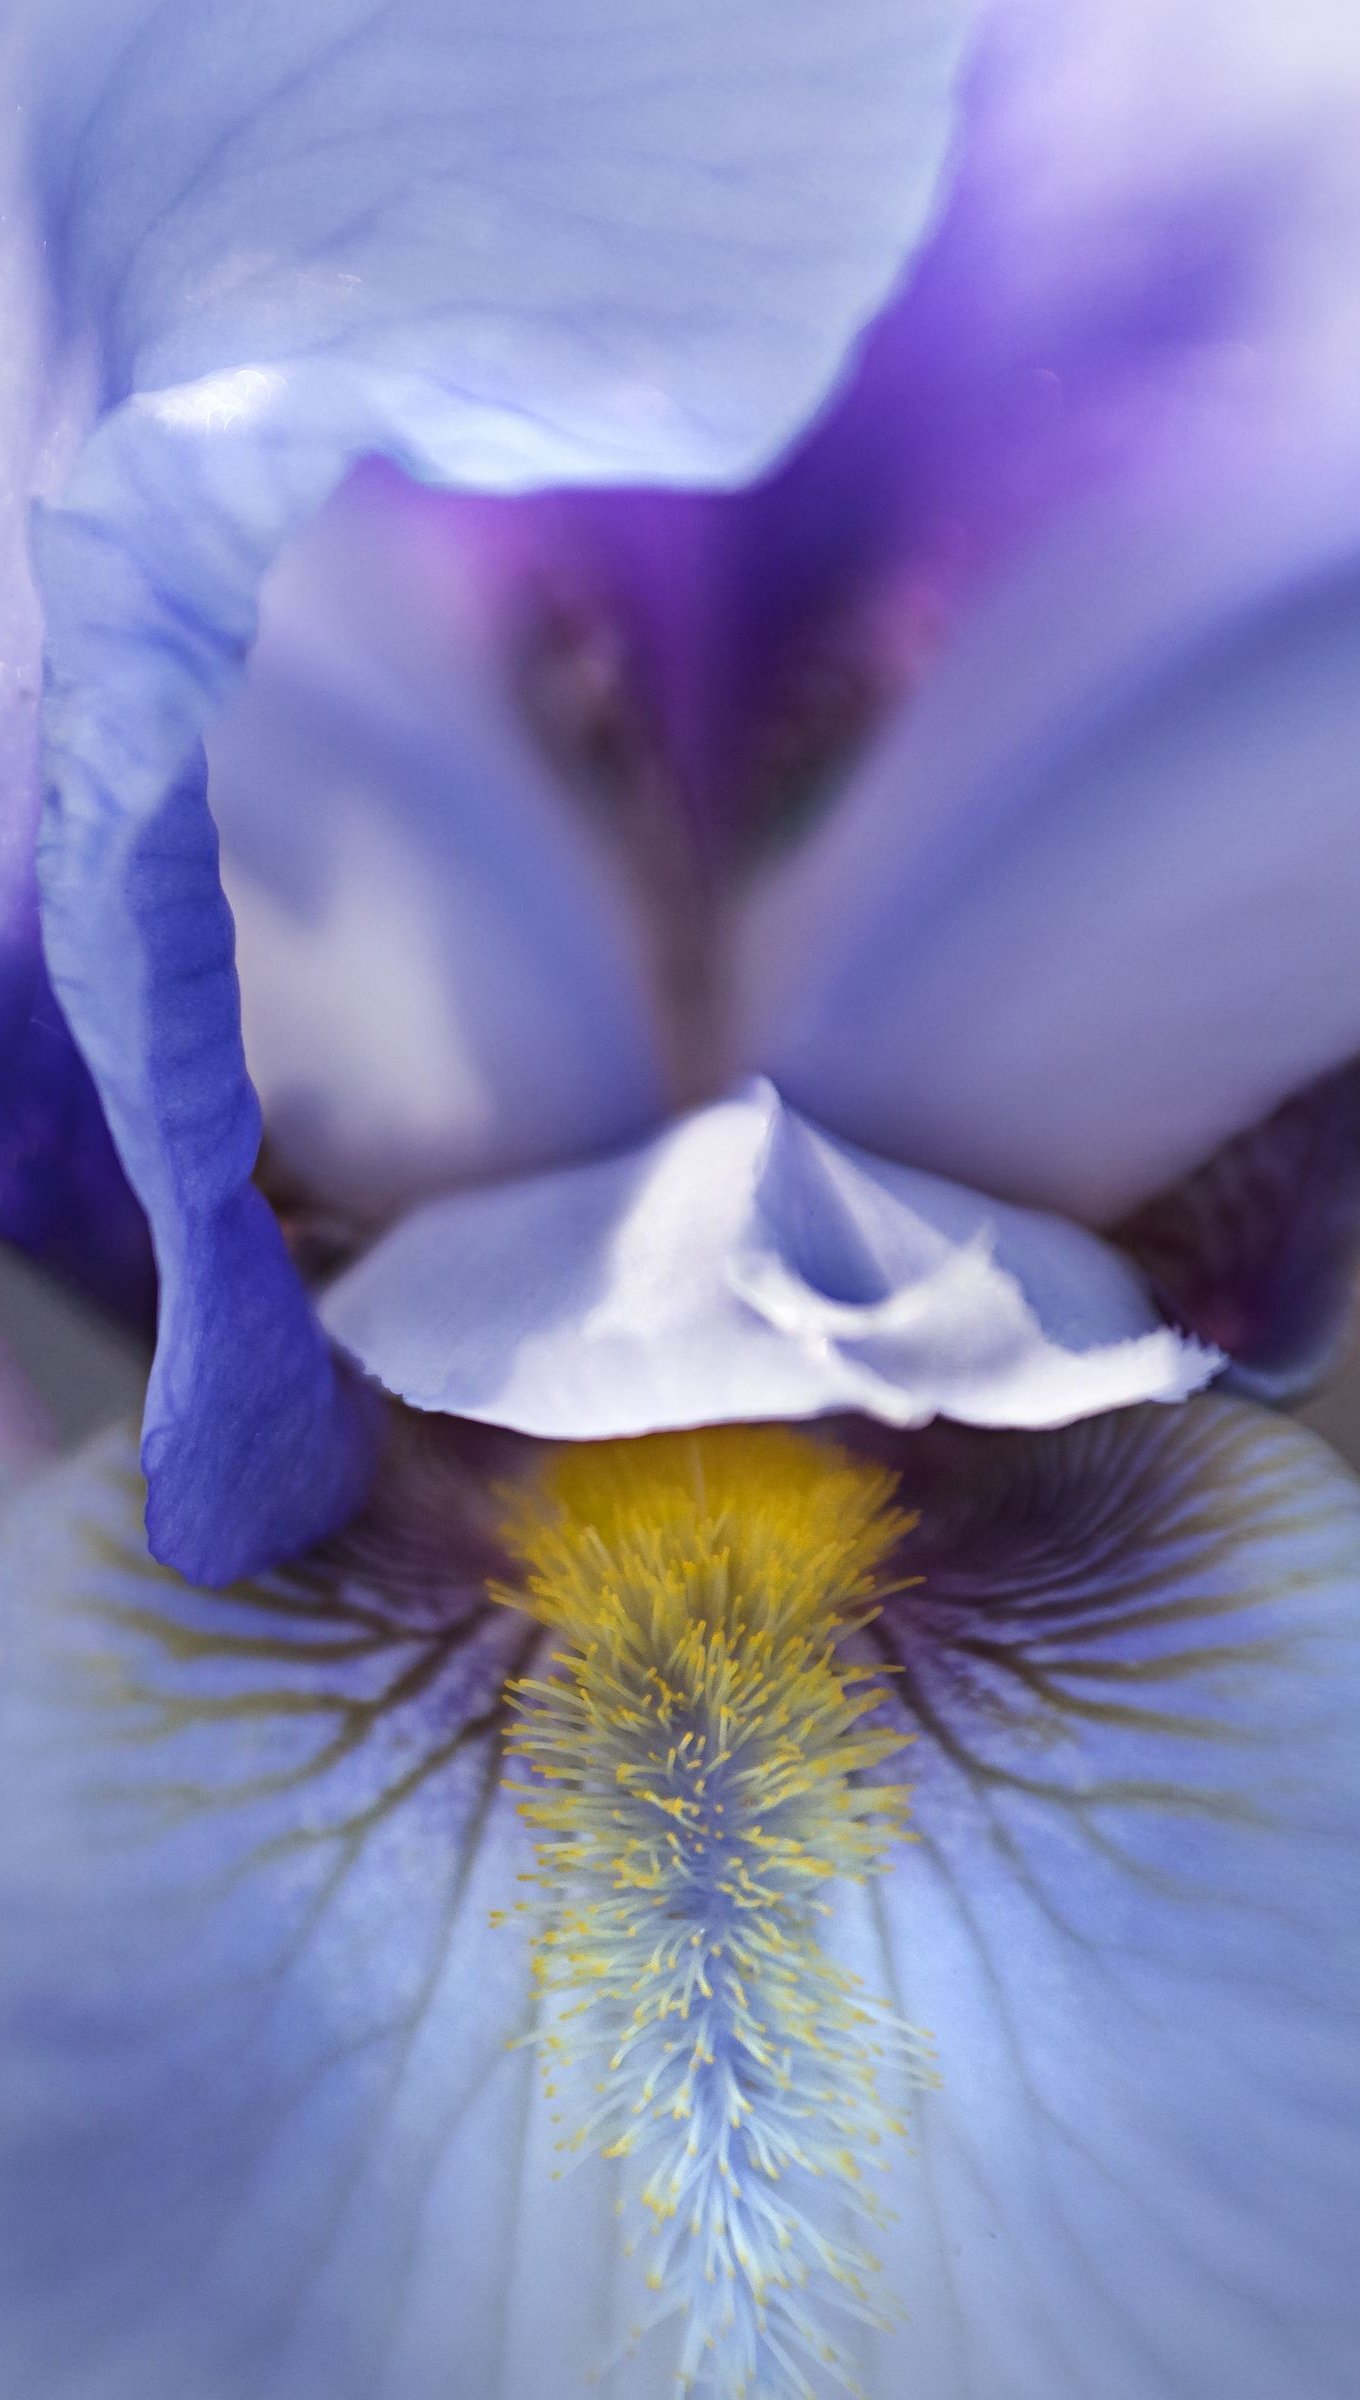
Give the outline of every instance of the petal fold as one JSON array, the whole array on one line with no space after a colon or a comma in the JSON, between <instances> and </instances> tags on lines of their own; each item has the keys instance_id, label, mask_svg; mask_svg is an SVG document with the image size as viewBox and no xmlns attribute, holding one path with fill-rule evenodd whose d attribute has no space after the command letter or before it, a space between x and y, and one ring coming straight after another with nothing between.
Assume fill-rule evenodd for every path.
<instances>
[{"instance_id":1,"label":"petal fold","mask_svg":"<svg viewBox=\"0 0 1360 2400\"><path fill-rule=\"evenodd\" d=\"M260 0L227 11L72 0L57 12L26 6L13 28L60 332L87 358L100 418L37 537L48 646L45 884L49 951L59 997L100 1082L116 1142L152 1218L175 1332L238 1283L253 1292L235 1330L203 1322L217 1404L234 1407L255 1324L279 1326L252 1387L257 1465L239 1496L210 1483L200 1408L167 1352L147 1452L158 1541L189 1572L225 1576L324 1532L357 1497L355 1432L271 1234L244 1187L251 1160L229 956L207 897L197 1010L215 1021L220 1087L196 1032L194 1113L221 1128L214 1174L234 1230L219 1255L201 1254L179 1190L203 1168L210 1134L187 1156L145 1002L164 1005L135 861L164 811L183 817L197 739L240 673L264 568L359 456L383 452L423 481L507 488L561 479L718 481L755 470L816 404L921 233L940 169L963 19L957 0L870 1L850 20L823 0L789 13L758 0L659 17L624 0L596 0L565 22L538 0L502 7L409 0L375 12L314 0L283 20ZM180 935L186 963L194 913L185 885ZM290 1350L278 1399L269 1377Z\"/></svg>"},{"instance_id":2,"label":"petal fold","mask_svg":"<svg viewBox=\"0 0 1360 2400\"><path fill-rule=\"evenodd\" d=\"M1093 1236L849 1149L785 1108L771 1085L758 1081L616 1157L438 1201L404 1219L329 1290L322 1310L327 1327L372 1377L413 1406L489 1421L548 1438L591 1439L722 1420L806 1417L850 1407L903 1426L941 1413L975 1423L1047 1425L1142 1398L1179 1399L1214 1373L1218 1357L1161 1326L1136 1277Z\"/></svg>"}]
</instances>

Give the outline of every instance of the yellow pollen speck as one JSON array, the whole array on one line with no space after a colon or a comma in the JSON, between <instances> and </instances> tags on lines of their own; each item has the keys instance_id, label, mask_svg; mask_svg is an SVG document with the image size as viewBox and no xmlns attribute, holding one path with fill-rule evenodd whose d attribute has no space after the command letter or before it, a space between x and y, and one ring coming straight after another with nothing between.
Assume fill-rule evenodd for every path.
<instances>
[{"instance_id":1,"label":"yellow pollen speck","mask_svg":"<svg viewBox=\"0 0 1360 2400\"><path fill-rule=\"evenodd\" d=\"M502 1538L523 1569L523 1584L497 1596L539 1617L555 1638L546 1672L516 1687L513 1748L527 1772L518 1797L536 1845L535 1976L560 2013L549 2046L587 2065L596 2090L581 2137L604 2156L631 2156L655 2231L654 2318L681 2317L680 2391L701 2381L724 2400L757 2390L777 2400L806 2388L798 2361L828 2360L851 2390L849 2364L827 2341L818 2296L875 2324L884 2320L863 2294L873 2264L854 2228L877 2214L859 2166L898 2119L879 2087L885 2067L920 2073L921 2041L825 1953L818 1938L835 1878L863 1881L904 1834L908 1791L883 1773L905 1739L887 1720L885 1678L853 1655L854 1640L877 1612L887 1563L913 1521L895 1505L895 1479L811 1437L782 1429L731 1427L574 1447L557 1455L539 1486L509 1494Z\"/></svg>"}]
</instances>

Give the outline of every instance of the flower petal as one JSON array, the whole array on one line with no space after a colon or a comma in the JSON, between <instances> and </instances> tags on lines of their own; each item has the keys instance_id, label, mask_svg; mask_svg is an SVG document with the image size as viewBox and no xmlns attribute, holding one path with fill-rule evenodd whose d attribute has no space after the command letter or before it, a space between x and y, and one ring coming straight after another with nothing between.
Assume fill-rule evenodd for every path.
<instances>
[{"instance_id":1,"label":"flower petal","mask_svg":"<svg viewBox=\"0 0 1360 2400\"><path fill-rule=\"evenodd\" d=\"M167 1315L146 1446L155 1546L189 1571L222 1578L301 1545L339 1521L361 1489L363 1443L272 1232L247 1187L258 1127L240 1056L229 938L193 758L196 737L237 676L264 567L360 454L385 451L423 480L510 487L556 478L717 480L754 469L814 405L920 232L940 167L962 12L957 0L865 0L850 22L825 0L789 12L752 0L658 17L623 0L598 0L564 26L539 0L494 7L411 0L375 12L316 0L282 18L262 0L226 11L70 3L25 11L16 33L36 99L31 147L65 325L100 344L95 379L106 411L38 536L49 655L46 933L58 994L101 1085L118 1145L155 1225Z\"/></svg>"},{"instance_id":2,"label":"flower petal","mask_svg":"<svg viewBox=\"0 0 1360 2400\"><path fill-rule=\"evenodd\" d=\"M1224 1147L1197 1173L1153 1199L1120 1226L1115 1237L1148 1276L1172 1317L1229 1354L1233 1387L1276 1404L1306 1395L1337 1363L1352 1315L1357 1258L1360 1254L1360 1064L1352 1064L1301 1092L1257 1126Z\"/></svg>"},{"instance_id":3,"label":"flower petal","mask_svg":"<svg viewBox=\"0 0 1360 2400\"><path fill-rule=\"evenodd\" d=\"M1210 1398L1176 1412L1133 1412L1044 1438L923 1435L901 1455L925 1508L914 1557L925 1582L897 1605L889 1629L905 1705L921 1731L913 1752L915 1847L903 1853L880 1925L906 2014L934 2029L942 2086L915 2109L916 2156L898 2176L888 2267L906 2318L868 2377L873 2400L891 2400L911 2383L943 2400L1197 2400L1229 2390L1240 2400L1346 2400L1360 2364L1360 2317L1348 2246L1360 2193L1360 2077L1353 2029L1360 1992L1360 1757L1353 1737L1360 1658L1360 1489L1313 1437L1242 1404ZM882 1983L884 1951L865 1926L866 1971Z\"/></svg>"},{"instance_id":4,"label":"flower petal","mask_svg":"<svg viewBox=\"0 0 1360 2400\"><path fill-rule=\"evenodd\" d=\"M815 964L747 1045L801 1103L853 1138L1098 1222L1125 1212L1360 1045L1360 999L1349 963L1360 885L1353 775L1354 696L1360 661L1360 584L1349 562L1267 602L1138 682L1091 725L1075 715L1037 756L1019 753L978 801L972 825L946 862L899 861L847 906ZM811 950L813 930L787 914L788 893L770 905L761 936ZM905 761L880 762L895 783Z\"/></svg>"},{"instance_id":5,"label":"flower petal","mask_svg":"<svg viewBox=\"0 0 1360 2400\"><path fill-rule=\"evenodd\" d=\"M7 2371L34 2395L303 2394L446 2390L450 2338L482 2391L496 2390L499 2295L482 2263L514 2206L520 2144L503 2133L529 2102L530 2059L505 2050L526 2019L527 1983L515 1931L492 1937L486 1913L515 1872L516 1822L499 1800L494 1703L525 1628L462 1585L477 1544L445 1532L445 1584L378 1595L334 1570L211 1598L156 1567L142 1548L136 1468L126 1437L110 1438L20 1505L4 1552L10 1645L4 1766L7 1803L6 1884L4 2266Z\"/></svg>"},{"instance_id":6,"label":"flower petal","mask_svg":"<svg viewBox=\"0 0 1360 2400\"><path fill-rule=\"evenodd\" d=\"M1160 1327L1142 1288L1114 1254L1077 1230L848 1149L784 1108L770 1085L756 1083L611 1159L433 1203L404 1220L328 1291L323 1313L329 1329L371 1375L409 1403L550 1438L590 1439L682 1425L862 1409L893 1424L920 1424L938 1412L976 1423L1046 1425L1141 1398L1179 1399L1213 1373L1218 1358Z\"/></svg>"},{"instance_id":7,"label":"flower petal","mask_svg":"<svg viewBox=\"0 0 1360 2400\"><path fill-rule=\"evenodd\" d=\"M145 1224L122 1175L93 1089L50 988L42 960L33 858L39 798L37 715L41 673L41 618L27 558L27 515L33 486L57 468L73 431L59 407L46 427L39 423L40 370L38 328L39 242L13 166L0 145L0 315L7 333L0 371L0 1235L113 1311L141 1323L153 1304L152 1271Z\"/></svg>"},{"instance_id":8,"label":"flower petal","mask_svg":"<svg viewBox=\"0 0 1360 2400\"><path fill-rule=\"evenodd\" d=\"M261 627L244 682L208 739L210 799L223 844L223 881L235 916L247 1063L264 1108L271 1172L320 1205L372 1219L438 1189L596 1150L653 1122L665 1109L646 926L621 869L585 812L570 808L520 722L507 659L488 636L486 595L445 523L449 503L378 469L354 477L272 571L262 595Z\"/></svg>"},{"instance_id":9,"label":"flower petal","mask_svg":"<svg viewBox=\"0 0 1360 2400\"><path fill-rule=\"evenodd\" d=\"M7 1656L0 1692L0 1884L7 1934L0 1960L0 2311L6 2372L30 2400L446 2400L453 2382L484 2400L671 2400L667 2361L606 2371L648 2295L620 2251L617 2168L587 2159L563 2182L560 2136L527 2035L534 2025L528 1946L513 1909L531 1853L501 1782L504 1679L524 1669L542 1634L532 1621L487 1600L486 1475L508 1464L505 1445L398 1448L373 1511L328 1560L217 1596L187 1585L146 1556L132 1441L110 1435L17 1504L0 1549Z\"/></svg>"},{"instance_id":10,"label":"flower petal","mask_svg":"<svg viewBox=\"0 0 1360 2400\"><path fill-rule=\"evenodd\" d=\"M487 2400L671 2400L672 2361L651 2346L602 2374L633 2307L607 2170L583 2165L561 2184L530 2058L504 2044L526 2026L527 1966L514 1924L486 1929L526 1862L511 1811L486 1795L495 1728L477 1721L526 1628L511 1609L488 1621L475 1596L488 1559L467 1494L497 1462L458 1453L387 1495L402 1552L379 1521L329 1566L214 1598L156 1570L141 1547L131 1444L111 1440L25 1499L8 1524L0 1879L9 1936L0 1962L0 2076L4 2092L0 2273L7 2364L26 2400L255 2400L446 2400L451 2362ZM1355 1980L1357 1490L1315 1442L1236 1403L1109 1418L1045 1438L929 1432L892 1445L925 1517L913 1549L928 1582L894 1605L899 1682L917 1722L915 1828L877 1911L849 1892L848 1956L936 2031L943 2085L914 2102L915 2155L898 2174L886 2279L911 2312L889 2338L864 2337L871 2400L920 2385L939 2400L1204 2400L1224 2371L1243 2400L1346 2400L1354 2367Z\"/></svg>"}]
</instances>

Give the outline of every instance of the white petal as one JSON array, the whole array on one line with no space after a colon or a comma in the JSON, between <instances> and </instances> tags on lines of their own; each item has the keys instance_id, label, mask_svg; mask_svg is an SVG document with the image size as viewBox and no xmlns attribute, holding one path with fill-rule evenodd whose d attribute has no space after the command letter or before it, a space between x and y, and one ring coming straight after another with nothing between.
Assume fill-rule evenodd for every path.
<instances>
[{"instance_id":1,"label":"white petal","mask_svg":"<svg viewBox=\"0 0 1360 2400\"><path fill-rule=\"evenodd\" d=\"M322 1312L330 1331L378 1381L410 1403L554 1438L599 1438L687 1424L862 1410L896 1424L922 1423L938 1412L975 1423L1047 1425L1142 1398L1178 1399L1212 1373L1217 1358L1161 1327L1131 1270L1089 1235L845 1148L785 1109L770 1085L757 1083L613 1159L436 1201L402 1221L329 1291Z\"/></svg>"}]
</instances>

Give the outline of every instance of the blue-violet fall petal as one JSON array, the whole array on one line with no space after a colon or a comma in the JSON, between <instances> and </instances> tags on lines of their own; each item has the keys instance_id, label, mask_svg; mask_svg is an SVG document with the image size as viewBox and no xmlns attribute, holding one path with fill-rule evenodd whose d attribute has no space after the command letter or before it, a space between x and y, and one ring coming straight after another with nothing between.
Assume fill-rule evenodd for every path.
<instances>
[{"instance_id":1,"label":"blue-violet fall petal","mask_svg":"<svg viewBox=\"0 0 1360 2400\"><path fill-rule=\"evenodd\" d=\"M145 1219L124 1177L88 1070L71 1038L42 968L35 909L9 956L0 961L0 1237L142 1335L154 1322L155 1278Z\"/></svg>"},{"instance_id":2,"label":"blue-violet fall petal","mask_svg":"<svg viewBox=\"0 0 1360 2400\"><path fill-rule=\"evenodd\" d=\"M890 1606L878 1629L918 1739L909 1755L916 1843L862 1913L860 1967L936 2036L941 2090L915 2111L915 2154L895 2177L885 2267L904 2312L900 2340L867 2380L873 2400L916 2387L942 2400L1278 2400L1346 2400L1360 2369L1360 2314L1346 2246L1360 2196L1360 2074L1353 2029L1360 1988L1360 1759L1352 1731L1360 1656L1360 1486L1312 1436L1245 1403L1209 1396L1177 1412L1132 1411L1039 1438L932 1431L902 1445L898 1462L923 1519L903 1558L923 1580Z\"/></svg>"},{"instance_id":3,"label":"blue-violet fall petal","mask_svg":"<svg viewBox=\"0 0 1360 2400\"><path fill-rule=\"evenodd\" d=\"M21 1500L5 1529L0 2075L3 2079L0 2276L7 2372L29 2400L447 2400L451 2379L481 2400L674 2400L666 2345L626 2346L639 2275L621 2253L616 2170L588 2156L566 2172L530 2051L531 1974L513 1909L527 1850L501 1782L502 1692L539 1639L532 1621L486 1601L488 1491L515 1463L429 1426L453 1451L430 1458L353 1548L221 1596L190 1588L146 1557L131 1445L112 1437ZM870 2400L1209 2400L1347 2400L1355 2377L1356 2051L1360 1493L1314 1439L1243 1404L1210 1398L1038 1435L836 1432L886 1449L922 1519L901 1560L918 1582L872 1628L911 1747L914 1833L881 1882L841 1893L843 1954L935 2038L941 2082L912 2105L914 2150L894 2166L884 2277L905 2313L887 2334L851 2333Z\"/></svg>"}]
</instances>

